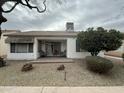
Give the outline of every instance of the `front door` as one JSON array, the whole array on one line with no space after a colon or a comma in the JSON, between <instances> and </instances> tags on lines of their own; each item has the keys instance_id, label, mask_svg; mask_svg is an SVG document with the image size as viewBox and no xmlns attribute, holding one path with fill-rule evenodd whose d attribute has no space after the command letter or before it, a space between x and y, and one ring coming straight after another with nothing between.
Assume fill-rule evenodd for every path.
<instances>
[{"instance_id":1,"label":"front door","mask_svg":"<svg viewBox=\"0 0 124 93\"><path fill-rule=\"evenodd\" d=\"M61 48L61 43L59 42L46 42L46 50L47 56L60 56Z\"/></svg>"}]
</instances>

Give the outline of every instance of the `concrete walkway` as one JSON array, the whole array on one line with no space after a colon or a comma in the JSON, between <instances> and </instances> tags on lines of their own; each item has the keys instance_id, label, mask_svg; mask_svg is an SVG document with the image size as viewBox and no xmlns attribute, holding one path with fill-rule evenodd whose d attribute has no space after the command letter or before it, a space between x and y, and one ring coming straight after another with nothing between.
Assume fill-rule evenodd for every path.
<instances>
[{"instance_id":1,"label":"concrete walkway","mask_svg":"<svg viewBox=\"0 0 124 93\"><path fill-rule=\"evenodd\" d=\"M44 57L46 58L42 58L32 61L28 62L34 64L40 64L53 63L73 63L74 62L73 59L68 58L56 57Z\"/></svg>"},{"instance_id":2,"label":"concrete walkway","mask_svg":"<svg viewBox=\"0 0 124 93\"><path fill-rule=\"evenodd\" d=\"M121 87L0 87L0 93L124 93L124 86L119 86Z\"/></svg>"}]
</instances>

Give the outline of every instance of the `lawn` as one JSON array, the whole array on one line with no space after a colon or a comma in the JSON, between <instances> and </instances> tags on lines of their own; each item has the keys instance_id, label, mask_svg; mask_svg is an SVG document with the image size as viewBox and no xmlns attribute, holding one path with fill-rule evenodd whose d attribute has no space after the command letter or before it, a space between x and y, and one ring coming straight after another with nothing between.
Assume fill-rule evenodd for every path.
<instances>
[{"instance_id":1,"label":"lawn","mask_svg":"<svg viewBox=\"0 0 124 93\"><path fill-rule=\"evenodd\" d=\"M47 64L33 64L34 68L32 71L26 72L21 72L21 68L25 62L20 62L22 61L17 62L13 61L8 61L9 65L5 67L1 68L0 69L0 86L123 86L124 84L124 67L123 65L118 63L119 62L112 62L114 63L114 67L108 74L104 75L97 74L87 70L86 65L84 60L75 60L75 63L64 63L65 67L66 67L67 77L67 81L64 81L64 71L57 71L56 69L61 63L60 64L56 63L52 64L53 63Z\"/></svg>"}]
</instances>

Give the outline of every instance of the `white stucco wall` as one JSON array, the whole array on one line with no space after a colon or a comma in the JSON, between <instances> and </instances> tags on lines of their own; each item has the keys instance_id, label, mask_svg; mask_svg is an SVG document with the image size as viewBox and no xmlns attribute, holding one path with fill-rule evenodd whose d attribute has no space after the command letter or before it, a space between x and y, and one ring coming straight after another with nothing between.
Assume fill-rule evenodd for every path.
<instances>
[{"instance_id":1,"label":"white stucco wall","mask_svg":"<svg viewBox=\"0 0 124 93\"><path fill-rule=\"evenodd\" d=\"M14 31L11 31L7 30L9 31L6 30L4 31L3 32L1 36L0 43L0 56L4 57L5 58L6 58L8 51L7 47L8 49L8 47L6 43L5 42L5 41L7 37L8 36L3 36L6 34L15 33L20 31L12 30Z\"/></svg>"},{"instance_id":2,"label":"white stucco wall","mask_svg":"<svg viewBox=\"0 0 124 93\"><path fill-rule=\"evenodd\" d=\"M67 41L67 58L84 58L89 55L91 55L87 52L76 52L76 38L68 38Z\"/></svg>"},{"instance_id":3,"label":"white stucco wall","mask_svg":"<svg viewBox=\"0 0 124 93\"><path fill-rule=\"evenodd\" d=\"M34 46L33 47L34 59L37 59L39 57L38 48L38 42L37 38L34 38Z\"/></svg>"},{"instance_id":4,"label":"white stucco wall","mask_svg":"<svg viewBox=\"0 0 124 93\"><path fill-rule=\"evenodd\" d=\"M32 53L12 53L7 55L7 60L34 60L34 54Z\"/></svg>"},{"instance_id":5,"label":"white stucco wall","mask_svg":"<svg viewBox=\"0 0 124 93\"><path fill-rule=\"evenodd\" d=\"M7 53L7 44L5 43L5 39L8 37L3 36L4 34L1 35L0 44L0 56L5 57L6 57Z\"/></svg>"}]
</instances>

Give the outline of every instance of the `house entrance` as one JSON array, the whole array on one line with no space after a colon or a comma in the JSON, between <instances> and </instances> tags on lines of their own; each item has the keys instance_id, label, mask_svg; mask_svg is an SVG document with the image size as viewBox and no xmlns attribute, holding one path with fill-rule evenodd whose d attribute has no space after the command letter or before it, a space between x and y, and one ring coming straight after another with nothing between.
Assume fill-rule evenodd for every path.
<instances>
[{"instance_id":1,"label":"house entrance","mask_svg":"<svg viewBox=\"0 0 124 93\"><path fill-rule=\"evenodd\" d=\"M46 46L45 44L46 48L46 55L49 56L60 56L61 50L61 43L59 42L46 42Z\"/></svg>"},{"instance_id":2,"label":"house entrance","mask_svg":"<svg viewBox=\"0 0 124 93\"><path fill-rule=\"evenodd\" d=\"M66 41L62 40L39 40L38 43L38 51L39 57L66 57Z\"/></svg>"},{"instance_id":3,"label":"house entrance","mask_svg":"<svg viewBox=\"0 0 124 93\"><path fill-rule=\"evenodd\" d=\"M60 56L61 48L61 43L59 42L46 42L46 52L47 56Z\"/></svg>"}]
</instances>

